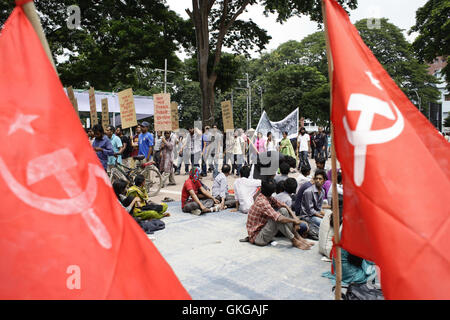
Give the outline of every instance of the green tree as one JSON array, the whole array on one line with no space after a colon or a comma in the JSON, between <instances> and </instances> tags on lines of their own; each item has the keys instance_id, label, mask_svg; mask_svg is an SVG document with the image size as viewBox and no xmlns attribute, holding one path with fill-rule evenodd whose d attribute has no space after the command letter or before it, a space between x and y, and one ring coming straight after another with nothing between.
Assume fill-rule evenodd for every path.
<instances>
[{"instance_id":1,"label":"green tree","mask_svg":"<svg viewBox=\"0 0 450 320\"><path fill-rule=\"evenodd\" d=\"M413 32L418 32L419 36L413 41L413 46L419 57L421 62L425 61L431 63L436 57L443 56L446 61L450 51L450 0L429 0L425 5L416 11L416 24L410 29L409 34ZM448 88L450 89L450 66L448 65L443 69L443 73L445 76Z\"/></svg>"},{"instance_id":2,"label":"green tree","mask_svg":"<svg viewBox=\"0 0 450 320\"><path fill-rule=\"evenodd\" d=\"M214 120L214 112L215 84L218 76L216 68L220 62L223 46L230 48L236 52L246 54L255 47L261 52L270 39L266 31L260 28L252 21L244 21L237 19L249 6L259 4L265 7L265 13L278 13L277 21L282 22L292 16L305 14L315 21L322 21L320 1L300 0L192 0L192 9L185 9L190 17L195 28L199 78L202 95L202 115L204 123L211 124ZM346 8L355 8L358 0L337 0ZM214 57L212 67L208 70L210 55L211 51Z\"/></svg>"},{"instance_id":3,"label":"green tree","mask_svg":"<svg viewBox=\"0 0 450 320\"><path fill-rule=\"evenodd\" d=\"M450 127L450 113L444 120L444 127Z\"/></svg>"},{"instance_id":4,"label":"green tree","mask_svg":"<svg viewBox=\"0 0 450 320\"><path fill-rule=\"evenodd\" d=\"M165 58L172 70L180 68L181 64L175 53L180 45L189 48L194 40L194 36L190 23L184 20L166 6L163 1L137 0L105 0L101 1L77 0L48 1L42 0L35 0L36 7L41 16L42 24L52 52L56 60L58 73L64 85L71 85L78 88L86 88L92 86L99 90L123 89L128 87L148 89L148 85L140 81L140 71L151 68L162 68ZM71 5L78 5L81 13L81 24L79 29L70 29L67 25L68 16L67 9ZM0 24L4 22L14 6L14 1L3 1L0 5Z\"/></svg>"},{"instance_id":5,"label":"green tree","mask_svg":"<svg viewBox=\"0 0 450 320\"><path fill-rule=\"evenodd\" d=\"M314 119L320 119L324 120L329 118L329 99L327 104L323 105L319 103L310 104L311 98L317 94L321 95L329 96L329 89L327 93L327 80L325 76L319 72L316 68L298 64L291 64L273 72L269 72L264 75L265 94L264 99L266 105L270 107L265 109L269 117L275 121L280 120L289 114L295 108L300 107L300 111L303 116Z\"/></svg>"}]
</instances>

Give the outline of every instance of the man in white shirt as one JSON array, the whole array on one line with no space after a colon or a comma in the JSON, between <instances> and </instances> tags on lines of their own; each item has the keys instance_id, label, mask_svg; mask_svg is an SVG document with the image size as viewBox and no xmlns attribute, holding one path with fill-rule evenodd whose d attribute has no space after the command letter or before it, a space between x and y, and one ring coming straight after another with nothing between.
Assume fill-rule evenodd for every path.
<instances>
[{"instance_id":1,"label":"man in white shirt","mask_svg":"<svg viewBox=\"0 0 450 320\"><path fill-rule=\"evenodd\" d=\"M261 185L261 180L257 179L249 179L250 172L250 168L247 166L243 166L240 171L241 178L237 179L234 184L234 192L236 201L236 209L230 211L234 212L239 211L243 213L247 213L254 202L254 197L258 189Z\"/></svg>"},{"instance_id":2,"label":"man in white shirt","mask_svg":"<svg viewBox=\"0 0 450 320\"><path fill-rule=\"evenodd\" d=\"M227 178L229 175L231 170L231 166L225 163L222 167L222 171L215 178L212 187L212 196L216 199L220 201L220 211L227 208L231 208L236 206L236 201L233 196L228 194L228 187Z\"/></svg>"},{"instance_id":3,"label":"man in white shirt","mask_svg":"<svg viewBox=\"0 0 450 320\"><path fill-rule=\"evenodd\" d=\"M306 128L302 127L299 132L299 134L297 138L297 149L296 153L298 158L299 158L299 163L298 168L299 170L302 166L306 166L306 165L310 166L308 158L308 154L310 151L310 138L309 134L306 133Z\"/></svg>"},{"instance_id":4,"label":"man in white shirt","mask_svg":"<svg viewBox=\"0 0 450 320\"><path fill-rule=\"evenodd\" d=\"M236 175L239 176L241 168L244 162L244 158L245 144L244 140L241 135L239 130L236 130L234 134L233 154L234 156L233 173L236 169Z\"/></svg>"},{"instance_id":5,"label":"man in white shirt","mask_svg":"<svg viewBox=\"0 0 450 320\"><path fill-rule=\"evenodd\" d=\"M196 167L200 168L199 163L201 155L202 149L202 140L201 142L202 133L200 129L191 127L189 128L188 129L189 133L187 136L187 150L189 150L190 159L192 167L192 169L195 165Z\"/></svg>"},{"instance_id":6,"label":"man in white shirt","mask_svg":"<svg viewBox=\"0 0 450 320\"><path fill-rule=\"evenodd\" d=\"M297 188L296 192L297 194L299 190L302 185L307 182L312 180L311 173L311 168L308 166L302 166L300 169L300 173L298 177L296 178L297 184Z\"/></svg>"}]
</instances>

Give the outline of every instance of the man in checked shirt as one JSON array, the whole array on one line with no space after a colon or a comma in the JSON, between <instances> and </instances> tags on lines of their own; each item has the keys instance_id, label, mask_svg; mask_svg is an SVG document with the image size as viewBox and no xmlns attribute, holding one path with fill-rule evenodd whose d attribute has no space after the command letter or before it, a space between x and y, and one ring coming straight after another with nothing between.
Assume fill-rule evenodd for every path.
<instances>
[{"instance_id":1,"label":"man in checked shirt","mask_svg":"<svg viewBox=\"0 0 450 320\"><path fill-rule=\"evenodd\" d=\"M262 181L261 192L256 198L254 203L248 212L247 227L249 242L260 246L264 246L271 242L279 231L291 241L294 247L305 250L309 250L313 243L306 240L301 237L296 230L296 226L306 223L298 219L289 207L285 204L276 200L272 195L276 189L276 185L273 179L266 182Z\"/></svg>"}]
</instances>

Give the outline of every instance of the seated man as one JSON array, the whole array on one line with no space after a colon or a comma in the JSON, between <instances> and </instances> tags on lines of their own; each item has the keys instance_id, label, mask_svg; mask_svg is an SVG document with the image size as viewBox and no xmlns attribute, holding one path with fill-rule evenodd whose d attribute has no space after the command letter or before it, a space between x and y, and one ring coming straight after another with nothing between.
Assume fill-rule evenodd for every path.
<instances>
[{"instance_id":1,"label":"seated man","mask_svg":"<svg viewBox=\"0 0 450 320\"><path fill-rule=\"evenodd\" d=\"M275 191L276 187L275 182L272 180L262 182L261 193L257 196L255 201L249 211L246 227L248 232L249 242L260 246L264 246L271 242L279 231L289 239L294 247L308 251L313 244L302 238L295 229L293 225L300 225L302 222L297 218L289 207L273 198L272 195Z\"/></svg>"},{"instance_id":2,"label":"seated man","mask_svg":"<svg viewBox=\"0 0 450 320\"><path fill-rule=\"evenodd\" d=\"M314 223L318 228L321 222L324 215L324 211L322 211L322 206L325 192L323 188L323 185L326 180L326 174L324 170L318 170L314 173L314 184L304 191L301 202L301 216L309 223Z\"/></svg>"},{"instance_id":3,"label":"seated man","mask_svg":"<svg viewBox=\"0 0 450 320\"><path fill-rule=\"evenodd\" d=\"M297 186L297 181L293 178L289 178L285 180L277 183L276 192L277 194L273 197L277 200L286 204L291 208L292 206L292 195L295 194Z\"/></svg>"},{"instance_id":4,"label":"seated man","mask_svg":"<svg viewBox=\"0 0 450 320\"><path fill-rule=\"evenodd\" d=\"M126 197L138 198L133 210L132 211L133 216L142 220L153 219L159 219L170 216L170 213L166 212L168 207L166 203L158 204L154 203L150 201L148 194L145 187L145 178L142 174L138 174L135 178L134 182L135 184L128 189Z\"/></svg>"},{"instance_id":5,"label":"seated man","mask_svg":"<svg viewBox=\"0 0 450 320\"><path fill-rule=\"evenodd\" d=\"M222 172L217 174L214 180L212 188L212 196L216 199L220 201L220 209L222 210L227 208L231 208L236 206L236 201L234 196L228 194L228 189L227 178L231 171L231 166L225 163L222 167Z\"/></svg>"},{"instance_id":6,"label":"seated man","mask_svg":"<svg viewBox=\"0 0 450 320\"><path fill-rule=\"evenodd\" d=\"M261 180L257 179L249 179L250 171L250 166L243 166L240 171L240 178L235 181L233 186L236 203L236 209L230 211L234 212L239 211L243 213L248 213L248 211L253 204L255 195L258 189L261 185Z\"/></svg>"},{"instance_id":7,"label":"seated man","mask_svg":"<svg viewBox=\"0 0 450 320\"><path fill-rule=\"evenodd\" d=\"M311 167L309 166L302 166L300 169L300 173L298 177L296 178L297 184L297 188L296 192L298 192L301 186L305 183L311 181L311 175L310 177L311 171Z\"/></svg>"},{"instance_id":8,"label":"seated man","mask_svg":"<svg viewBox=\"0 0 450 320\"><path fill-rule=\"evenodd\" d=\"M185 182L182 189L182 196L181 201L182 211L187 213L191 213L197 215L207 212L215 212L219 210L219 205L220 201L214 198L202 185L200 181L200 171L198 167L195 167L190 170L189 177Z\"/></svg>"},{"instance_id":9,"label":"seated man","mask_svg":"<svg viewBox=\"0 0 450 320\"><path fill-rule=\"evenodd\" d=\"M282 162L280 165L279 170L280 170L280 174L277 174L274 179L276 184L277 182L283 181L289 178L288 174L289 174L291 166L286 162Z\"/></svg>"}]
</instances>

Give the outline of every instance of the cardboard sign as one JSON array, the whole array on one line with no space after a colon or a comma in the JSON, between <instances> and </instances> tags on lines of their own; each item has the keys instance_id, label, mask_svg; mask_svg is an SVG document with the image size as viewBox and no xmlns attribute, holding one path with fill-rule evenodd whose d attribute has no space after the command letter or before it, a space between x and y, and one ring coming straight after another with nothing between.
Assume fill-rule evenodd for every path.
<instances>
[{"instance_id":1,"label":"cardboard sign","mask_svg":"<svg viewBox=\"0 0 450 320\"><path fill-rule=\"evenodd\" d=\"M71 102L78 116L79 116L78 105L77 100L76 100L72 86L71 86L67 88L67 92L69 99Z\"/></svg>"},{"instance_id":2,"label":"cardboard sign","mask_svg":"<svg viewBox=\"0 0 450 320\"><path fill-rule=\"evenodd\" d=\"M178 104L175 102L171 102L171 117L172 127L172 131L178 131L179 129L179 119L178 108Z\"/></svg>"},{"instance_id":3,"label":"cardboard sign","mask_svg":"<svg viewBox=\"0 0 450 320\"><path fill-rule=\"evenodd\" d=\"M166 93L166 94L162 93L153 95L154 107L154 125L155 131L171 131L172 129L171 113L170 98L170 94Z\"/></svg>"},{"instance_id":4,"label":"cardboard sign","mask_svg":"<svg viewBox=\"0 0 450 320\"><path fill-rule=\"evenodd\" d=\"M223 101L221 104L222 110L222 114L224 129L224 131L230 130L234 130L233 115L231 103L230 101Z\"/></svg>"},{"instance_id":5,"label":"cardboard sign","mask_svg":"<svg viewBox=\"0 0 450 320\"><path fill-rule=\"evenodd\" d=\"M136 114L135 109L134 98L132 88L129 88L118 93L119 102L120 108L121 123L122 129L130 128L136 126L137 126Z\"/></svg>"},{"instance_id":6,"label":"cardboard sign","mask_svg":"<svg viewBox=\"0 0 450 320\"><path fill-rule=\"evenodd\" d=\"M109 115L108 104L108 100L109 99L105 98L101 100L102 108L102 125L105 131L109 125Z\"/></svg>"},{"instance_id":7,"label":"cardboard sign","mask_svg":"<svg viewBox=\"0 0 450 320\"><path fill-rule=\"evenodd\" d=\"M93 87L90 87L89 92L90 113L91 125L91 129L94 125L98 124L98 120L96 108L95 93L95 91Z\"/></svg>"}]
</instances>

